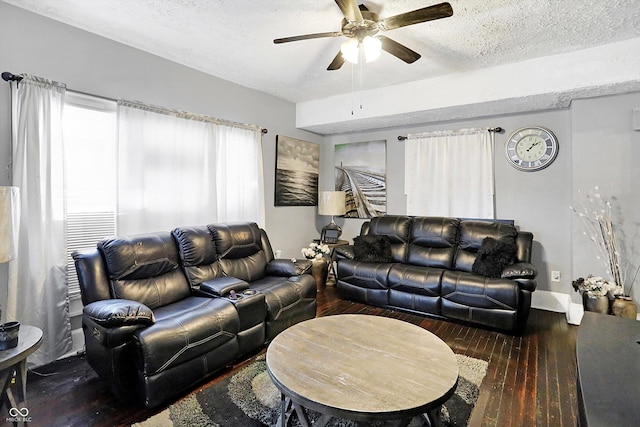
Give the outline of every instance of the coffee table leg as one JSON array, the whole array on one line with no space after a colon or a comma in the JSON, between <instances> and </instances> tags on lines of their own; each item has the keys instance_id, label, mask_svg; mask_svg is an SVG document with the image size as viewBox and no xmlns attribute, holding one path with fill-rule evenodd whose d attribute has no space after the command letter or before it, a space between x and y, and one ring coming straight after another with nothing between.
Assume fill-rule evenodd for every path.
<instances>
[{"instance_id":1,"label":"coffee table leg","mask_svg":"<svg viewBox=\"0 0 640 427\"><path fill-rule=\"evenodd\" d=\"M427 423L428 426L433 427L442 427L441 416L440 418L441 410L441 406L439 406L424 414L423 413L423 417Z\"/></svg>"}]
</instances>

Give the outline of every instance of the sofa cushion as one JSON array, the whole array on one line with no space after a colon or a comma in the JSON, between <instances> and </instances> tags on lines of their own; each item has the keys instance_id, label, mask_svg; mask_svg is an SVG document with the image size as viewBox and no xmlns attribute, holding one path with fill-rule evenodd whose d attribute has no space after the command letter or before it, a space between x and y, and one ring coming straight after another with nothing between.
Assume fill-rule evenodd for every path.
<instances>
[{"instance_id":1,"label":"sofa cushion","mask_svg":"<svg viewBox=\"0 0 640 427\"><path fill-rule=\"evenodd\" d=\"M390 242L394 262L405 262L407 254L408 244L410 238L410 234L413 218L406 216L390 216L375 217L370 220L362 231L360 235L370 235L387 236Z\"/></svg>"},{"instance_id":2,"label":"sofa cushion","mask_svg":"<svg viewBox=\"0 0 640 427\"><path fill-rule=\"evenodd\" d=\"M486 237L491 237L497 240L505 238L515 240L518 234L517 230L513 225L487 220L462 220L460 226L459 243L454 265L454 270L468 272L472 272L473 265L477 257L477 253Z\"/></svg>"},{"instance_id":3,"label":"sofa cushion","mask_svg":"<svg viewBox=\"0 0 640 427\"><path fill-rule=\"evenodd\" d=\"M205 354L219 347L229 340L236 340L240 323L238 314L233 304L223 298L189 297L168 306L162 307L154 311L156 323L133 334L137 341L141 355L138 361L143 364L139 369L146 376L150 376L168 369Z\"/></svg>"},{"instance_id":4,"label":"sofa cushion","mask_svg":"<svg viewBox=\"0 0 640 427\"><path fill-rule=\"evenodd\" d=\"M317 288L312 276L306 275L288 277L268 276L250 283L251 289L263 294L266 305L267 315L267 324L266 339L271 340L279 333L288 327L298 322L315 317Z\"/></svg>"},{"instance_id":5,"label":"sofa cushion","mask_svg":"<svg viewBox=\"0 0 640 427\"><path fill-rule=\"evenodd\" d=\"M212 224L207 226L211 232L213 236L221 268L224 274L249 282L261 279L266 275L265 269L268 261L273 260L273 254L266 252L263 246L263 231L254 223L232 223L228 224Z\"/></svg>"},{"instance_id":6,"label":"sofa cushion","mask_svg":"<svg viewBox=\"0 0 640 427\"><path fill-rule=\"evenodd\" d=\"M438 217L417 217L414 220L411 230L410 242L407 261L410 264L421 266L451 269L453 265L457 241L458 231L460 224L460 220L456 218Z\"/></svg>"},{"instance_id":7,"label":"sofa cushion","mask_svg":"<svg viewBox=\"0 0 640 427\"><path fill-rule=\"evenodd\" d=\"M354 259L358 261L373 262L379 262L386 263L391 262L393 258L390 239L384 235L366 235L362 236L358 236L354 238Z\"/></svg>"},{"instance_id":8,"label":"sofa cushion","mask_svg":"<svg viewBox=\"0 0 640 427\"><path fill-rule=\"evenodd\" d=\"M501 277L504 268L514 263L517 250L515 240L508 238L504 238L497 240L491 237L486 237L478 251L476 258L472 266L472 272L483 276L496 278Z\"/></svg>"},{"instance_id":9,"label":"sofa cushion","mask_svg":"<svg viewBox=\"0 0 640 427\"><path fill-rule=\"evenodd\" d=\"M388 275L391 268L394 264L390 263L370 263L347 259L342 259L338 264L338 269L337 273L339 281L344 281L356 286L364 288L379 289L388 289Z\"/></svg>"},{"instance_id":10,"label":"sofa cushion","mask_svg":"<svg viewBox=\"0 0 640 427\"><path fill-rule=\"evenodd\" d=\"M190 285L194 288L198 288L202 282L222 276L222 269L218 262L218 257L212 234L206 226L195 226L191 227L180 227L173 230L172 233L177 243L179 250L179 254L182 265Z\"/></svg>"},{"instance_id":11,"label":"sofa cushion","mask_svg":"<svg viewBox=\"0 0 640 427\"><path fill-rule=\"evenodd\" d=\"M440 314L440 297L441 291L440 287L441 277L444 271L443 269L411 265L397 263L393 265L388 275L389 291L389 304L396 307L427 313L436 314Z\"/></svg>"},{"instance_id":12,"label":"sofa cushion","mask_svg":"<svg viewBox=\"0 0 640 427\"><path fill-rule=\"evenodd\" d=\"M98 249L102 253L107 269L112 297L137 301L142 303L153 309L182 299L190 295L190 289L186 279L179 267L178 249L170 233L157 233L118 238L106 239L98 243Z\"/></svg>"}]
</instances>

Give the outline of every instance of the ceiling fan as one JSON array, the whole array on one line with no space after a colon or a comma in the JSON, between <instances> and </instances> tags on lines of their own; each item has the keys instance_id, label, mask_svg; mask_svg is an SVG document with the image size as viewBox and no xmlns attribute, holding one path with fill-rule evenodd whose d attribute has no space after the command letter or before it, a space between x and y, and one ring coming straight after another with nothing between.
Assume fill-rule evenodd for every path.
<instances>
[{"instance_id":1,"label":"ceiling fan","mask_svg":"<svg viewBox=\"0 0 640 427\"><path fill-rule=\"evenodd\" d=\"M381 19L376 13L369 11L367 7L362 4L358 6L355 0L334 0L344 15L341 31L327 32L302 35L275 39L274 44L318 38L345 36L357 41L356 46L364 42L367 37L378 40L380 45L381 49L397 57L407 63L412 63L419 59L421 55L405 46L379 33L419 23L453 16L452 6L446 2ZM326 70L337 70L344 64L345 60L342 50L336 56Z\"/></svg>"}]
</instances>

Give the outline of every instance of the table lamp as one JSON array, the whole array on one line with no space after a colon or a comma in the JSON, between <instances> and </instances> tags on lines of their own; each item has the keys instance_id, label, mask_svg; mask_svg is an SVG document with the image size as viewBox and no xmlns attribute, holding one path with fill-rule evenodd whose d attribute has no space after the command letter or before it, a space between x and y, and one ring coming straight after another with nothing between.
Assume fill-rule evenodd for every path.
<instances>
[{"instance_id":1,"label":"table lamp","mask_svg":"<svg viewBox=\"0 0 640 427\"><path fill-rule=\"evenodd\" d=\"M19 191L18 187L0 186L0 263L5 263L14 259L17 255L18 230L19 226ZM2 308L0 305L0 320L2 313Z\"/></svg>"},{"instance_id":2,"label":"table lamp","mask_svg":"<svg viewBox=\"0 0 640 427\"><path fill-rule=\"evenodd\" d=\"M339 215L344 215L346 211L346 193L343 191L324 191L319 193L318 208L318 215L324 215L331 216L331 222L322 229L321 238L321 242L326 243L336 243L342 232L342 229L334 222L334 216Z\"/></svg>"}]
</instances>

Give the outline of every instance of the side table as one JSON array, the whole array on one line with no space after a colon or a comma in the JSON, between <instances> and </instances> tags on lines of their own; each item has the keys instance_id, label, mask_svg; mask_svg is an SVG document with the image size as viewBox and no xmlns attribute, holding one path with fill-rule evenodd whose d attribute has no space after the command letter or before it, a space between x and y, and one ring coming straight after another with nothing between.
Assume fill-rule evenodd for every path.
<instances>
[{"instance_id":1,"label":"side table","mask_svg":"<svg viewBox=\"0 0 640 427\"><path fill-rule=\"evenodd\" d=\"M9 415L7 419L11 420L16 425L20 422L24 422L28 415L28 408L24 406L26 399L27 363L27 357L36 351L39 347L42 341L43 333L39 328L27 325L20 325L18 344L15 348L0 351L0 384L2 388L0 407L0 414L2 408L6 406ZM20 400L16 401L11 388L11 383L15 373ZM22 404L20 407L18 403Z\"/></svg>"},{"instance_id":2,"label":"side table","mask_svg":"<svg viewBox=\"0 0 640 427\"><path fill-rule=\"evenodd\" d=\"M333 275L334 281L337 281L337 276L334 263L335 261L335 248L339 246L344 246L349 245L349 241L345 240L339 240L335 243L322 243L326 245L330 248L329 261L329 273ZM314 242L321 243L320 241L319 239L315 239Z\"/></svg>"}]
</instances>

